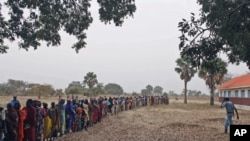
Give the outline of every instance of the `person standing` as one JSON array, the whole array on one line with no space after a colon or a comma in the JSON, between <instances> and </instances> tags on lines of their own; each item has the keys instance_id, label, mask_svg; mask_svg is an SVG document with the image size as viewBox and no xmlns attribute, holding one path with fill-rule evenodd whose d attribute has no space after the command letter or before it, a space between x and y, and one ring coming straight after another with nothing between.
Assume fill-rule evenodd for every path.
<instances>
[{"instance_id":1,"label":"person standing","mask_svg":"<svg viewBox=\"0 0 250 141\"><path fill-rule=\"evenodd\" d=\"M22 109L21 110L21 106L18 102L15 106L16 107L14 107L18 114L18 124L17 131L18 137L18 141L23 141L24 137L24 120L25 120L27 115L26 110Z\"/></svg>"},{"instance_id":2,"label":"person standing","mask_svg":"<svg viewBox=\"0 0 250 141\"><path fill-rule=\"evenodd\" d=\"M17 104L20 104L19 100L17 100L17 96L13 96L13 98L10 103L12 104L12 108L13 107Z\"/></svg>"},{"instance_id":3,"label":"person standing","mask_svg":"<svg viewBox=\"0 0 250 141\"><path fill-rule=\"evenodd\" d=\"M65 110L66 124L66 133L70 133L72 131L73 123L75 119L75 115L76 113L75 108L70 100L68 100L66 105L65 106Z\"/></svg>"},{"instance_id":4,"label":"person standing","mask_svg":"<svg viewBox=\"0 0 250 141\"><path fill-rule=\"evenodd\" d=\"M26 103L26 107L23 109L26 110L27 115L25 120L24 121L24 141L36 141L36 137L35 134L36 136L35 130L36 132L36 109L37 108L33 107L33 101L32 99L28 99Z\"/></svg>"},{"instance_id":5,"label":"person standing","mask_svg":"<svg viewBox=\"0 0 250 141\"><path fill-rule=\"evenodd\" d=\"M9 104L8 102L7 106L6 121L7 133L5 135L4 141L17 141L18 139L17 129L18 125L18 115L16 111L10 102Z\"/></svg>"},{"instance_id":6,"label":"person standing","mask_svg":"<svg viewBox=\"0 0 250 141\"><path fill-rule=\"evenodd\" d=\"M58 119L58 113L57 115L58 112L54 101L53 103L52 101L51 105L50 112L52 127L51 136L51 140L55 139L56 137L57 139L57 131L59 126L58 122L59 124Z\"/></svg>"},{"instance_id":7,"label":"person standing","mask_svg":"<svg viewBox=\"0 0 250 141\"><path fill-rule=\"evenodd\" d=\"M60 129L58 129L60 133L60 137L61 136L65 133L65 126L66 128L65 123L66 125L65 121L66 123L65 118L65 111L64 107L65 99L61 99L57 105L56 108L57 106L57 110L58 122L57 120L58 128Z\"/></svg>"},{"instance_id":8,"label":"person standing","mask_svg":"<svg viewBox=\"0 0 250 141\"><path fill-rule=\"evenodd\" d=\"M50 138L51 137L52 127L51 116L51 112L49 108L48 109L48 105L47 103L43 103L43 107L46 112L44 113L46 113L44 119L44 126L43 135L43 139L44 141Z\"/></svg>"},{"instance_id":9,"label":"person standing","mask_svg":"<svg viewBox=\"0 0 250 141\"><path fill-rule=\"evenodd\" d=\"M229 98L224 98L224 99L221 105L221 108L225 107L226 109L226 117L227 115L224 125L225 129L225 133L227 133L228 129L228 126L233 124L232 118L234 114L234 110L235 111L237 115L237 119L239 119L238 111L237 110L232 101L229 100Z\"/></svg>"}]
</instances>

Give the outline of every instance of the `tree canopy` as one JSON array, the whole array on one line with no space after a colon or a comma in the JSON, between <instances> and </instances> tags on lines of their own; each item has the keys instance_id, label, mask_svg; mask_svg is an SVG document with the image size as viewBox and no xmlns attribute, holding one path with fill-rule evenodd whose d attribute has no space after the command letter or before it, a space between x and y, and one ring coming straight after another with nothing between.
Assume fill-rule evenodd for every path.
<instances>
[{"instance_id":1,"label":"tree canopy","mask_svg":"<svg viewBox=\"0 0 250 141\"><path fill-rule=\"evenodd\" d=\"M105 92L109 94L113 94L120 95L124 93L123 88L119 85L114 83L110 83L104 86L104 88Z\"/></svg>"},{"instance_id":2,"label":"tree canopy","mask_svg":"<svg viewBox=\"0 0 250 141\"><path fill-rule=\"evenodd\" d=\"M227 55L229 62L238 64L241 62L245 62L250 69L250 1L248 0L197 0L197 2L201 7L200 12L198 16L191 12L191 16L190 20L183 19L178 25L180 32L181 32L179 48L181 52L181 56L189 57L193 65L200 66L203 60L212 60L218 57L221 52L225 53Z\"/></svg>"},{"instance_id":3,"label":"tree canopy","mask_svg":"<svg viewBox=\"0 0 250 141\"><path fill-rule=\"evenodd\" d=\"M214 91L216 87L216 85L221 83L223 80L225 74L227 74L227 63L221 59L220 58L216 58L211 61L209 61L203 62L198 73L199 77L205 80L206 85L210 88L210 105L214 105Z\"/></svg>"},{"instance_id":4,"label":"tree canopy","mask_svg":"<svg viewBox=\"0 0 250 141\"><path fill-rule=\"evenodd\" d=\"M59 33L60 30L64 30L67 34L75 36L78 41L71 47L78 52L82 48L86 46L86 31L90 25L92 23L93 19L89 10L91 4L91 0L17 0L5 0L5 2L0 1L0 53L7 53L8 47L4 43L5 39L12 41L14 41L20 38L19 47L27 50L32 47L32 48L36 49L40 46L42 41L46 42L48 47L49 45L56 46L60 45L61 41L61 37ZM105 24L109 23L114 22L116 26L121 26L126 18L134 15L132 14L136 11L135 0L97 0L100 7L99 9L100 21L104 22ZM8 15L3 15L3 9L8 11Z\"/></svg>"}]
</instances>

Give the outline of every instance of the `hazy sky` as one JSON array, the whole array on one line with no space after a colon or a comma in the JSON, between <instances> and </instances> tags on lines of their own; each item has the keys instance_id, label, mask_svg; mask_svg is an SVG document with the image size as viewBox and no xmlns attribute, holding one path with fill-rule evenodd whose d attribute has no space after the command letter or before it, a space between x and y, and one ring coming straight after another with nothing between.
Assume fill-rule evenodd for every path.
<instances>
[{"instance_id":1,"label":"hazy sky","mask_svg":"<svg viewBox=\"0 0 250 141\"><path fill-rule=\"evenodd\" d=\"M199 8L195 0L136 0L137 10L133 18L128 18L125 22L122 27L115 27L114 24L106 25L99 21L98 12L98 5L92 1L91 10L94 20L87 32L87 46L77 54L71 47L75 42L75 38L65 34L62 32L62 39L61 46L57 47L46 47L45 45L36 50L30 49L28 52L17 47L17 42L9 43L10 49L7 54L0 55L0 83L7 82L8 79L22 80L35 83L50 84L57 88L65 88L73 81L82 81L87 72L94 72L97 76L98 81L105 84L110 83L116 83L122 86L125 92L139 92L149 84L153 86L159 85L166 91L173 90L180 93L184 86L183 81L179 79L179 75L173 70L176 66L175 60L179 57L179 52L178 47L179 41L178 37L180 34L177 27L179 21L183 18L190 18L190 12L197 13ZM196 76L188 84L188 89L197 90L208 93L208 89L203 80ZM230 74L239 75L249 71L244 63L239 66L230 65L228 69Z\"/></svg>"}]
</instances>

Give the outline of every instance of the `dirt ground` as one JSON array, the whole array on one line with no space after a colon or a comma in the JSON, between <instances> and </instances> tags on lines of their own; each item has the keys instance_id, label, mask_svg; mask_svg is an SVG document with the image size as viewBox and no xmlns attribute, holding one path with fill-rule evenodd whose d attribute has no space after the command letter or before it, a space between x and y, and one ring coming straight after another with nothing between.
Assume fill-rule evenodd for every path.
<instances>
[{"instance_id":1,"label":"dirt ground","mask_svg":"<svg viewBox=\"0 0 250 141\"><path fill-rule=\"evenodd\" d=\"M188 104L183 104L183 99L176 100L172 98L169 105L162 105L142 107L129 111L119 113L116 115L110 116L104 119L102 123L98 123L88 129L88 131L83 131L75 133L71 133L65 136L58 138L56 141L130 141L229 141L229 134L225 134L223 124L226 116L225 109L221 109L216 98L214 106L209 106L209 98L188 98ZM242 110L238 109L240 118L238 121L235 116L233 120L235 124L250 124L250 110ZM9 97L0 96L0 106L4 106L13 98ZM57 97L42 98L41 101L50 103L52 101L57 102ZM24 107L27 97L18 97ZM34 99L38 97L28 97Z\"/></svg>"},{"instance_id":2,"label":"dirt ground","mask_svg":"<svg viewBox=\"0 0 250 141\"><path fill-rule=\"evenodd\" d=\"M57 141L126 141L229 141L229 134L225 134L223 125L225 118L225 109L221 109L217 101L215 106L209 106L209 98L206 99L190 100L189 99L189 103L185 105L182 100L174 101L176 100L171 100L169 105L152 106L144 107L133 110L120 113L117 115L110 116L104 119L103 123L98 123L93 127L89 128L88 131L84 131L76 133L72 133L58 139ZM239 110L240 119L238 121L235 116L233 120L235 124L250 124L250 111L243 110Z\"/></svg>"}]
</instances>

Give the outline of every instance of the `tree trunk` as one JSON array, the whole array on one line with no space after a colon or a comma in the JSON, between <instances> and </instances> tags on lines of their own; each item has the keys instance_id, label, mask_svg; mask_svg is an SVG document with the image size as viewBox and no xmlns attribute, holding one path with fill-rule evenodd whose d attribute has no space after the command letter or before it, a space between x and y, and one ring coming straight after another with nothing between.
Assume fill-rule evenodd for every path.
<instances>
[{"instance_id":1,"label":"tree trunk","mask_svg":"<svg viewBox=\"0 0 250 141\"><path fill-rule=\"evenodd\" d=\"M187 81L184 81L184 104L187 104Z\"/></svg>"},{"instance_id":2,"label":"tree trunk","mask_svg":"<svg viewBox=\"0 0 250 141\"><path fill-rule=\"evenodd\" d=\"M213 76L215 75L211 75L210 77L211 81L210 80L211 84L210 91L211 89L210 94L210 106L213 106L214 104L214 94L215 96L214 92L215 86L214 85L214 81Z\"/></svg>"}]
</instances>

